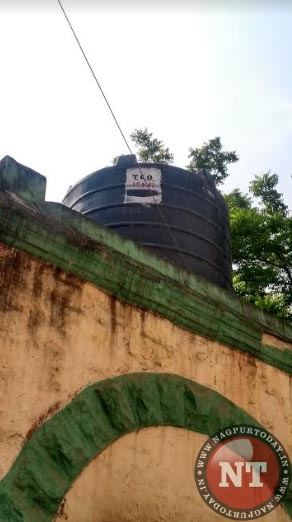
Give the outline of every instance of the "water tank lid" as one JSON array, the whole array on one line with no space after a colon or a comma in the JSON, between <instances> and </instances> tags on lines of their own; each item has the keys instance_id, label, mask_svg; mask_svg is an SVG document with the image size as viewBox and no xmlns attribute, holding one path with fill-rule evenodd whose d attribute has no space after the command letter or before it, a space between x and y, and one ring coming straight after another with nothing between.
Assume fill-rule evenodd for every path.
<instances>
[{"instance_id":1,"label":"water tank lid","mask_svg":"<svg viewBox=\"0 0 292 522\"><path fill-rule=\"evenodd\" d=\"M132 166L137 163L137 159L135 154L130 154L132 155L122 155L118 157L117 161L116 166L122 168L127 168Z\"/></svg>"}]
</instances>

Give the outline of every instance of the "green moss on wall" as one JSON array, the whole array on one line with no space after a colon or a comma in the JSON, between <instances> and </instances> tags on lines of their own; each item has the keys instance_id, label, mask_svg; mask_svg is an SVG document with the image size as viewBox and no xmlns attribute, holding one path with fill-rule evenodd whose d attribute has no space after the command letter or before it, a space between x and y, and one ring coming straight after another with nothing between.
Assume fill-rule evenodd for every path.
<instances>
[{"instance_id":1,"label":"green moss on wall","mask_svg":"<svg viewBox=\"0 0 292 522\"><path fill-rule=\"evenodd\" d=\"M0 191L8 191L26 200L33 202L41 202L45 200L46 184L46 178L35 171L17 162L9 156L5 156L0 162Z\"/></svg>"}]
</instances>

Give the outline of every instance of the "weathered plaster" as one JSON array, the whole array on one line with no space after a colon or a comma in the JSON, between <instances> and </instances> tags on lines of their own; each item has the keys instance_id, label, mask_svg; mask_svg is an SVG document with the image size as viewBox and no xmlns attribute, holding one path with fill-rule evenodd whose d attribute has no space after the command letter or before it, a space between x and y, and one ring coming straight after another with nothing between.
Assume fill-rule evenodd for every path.
<instances>
[{"instance_id":1,"label":"weathered plaster","mask_svg":"<svg viewBox=\"0 0 292 522\"><path fill-rule=\"evenodd\" d=\"M0 274L4 272L6 303L2 308L0 327L0 347L1 367L0 390L1 404L6 404L0 411L0 472L2 476L7 472L31 429L67 403L77 391L98 380L111 376L140 371L174 373L198 382L219 392L254 417L284 443L292 457L291 377L253 357L187 331L155 314L122 303L92 285L65 273L57 268L41 262L21 252L2 247Z\"/></svg>"},{"instance_id":2,"label":"weathered plaster","mask_svg":"<svg viewBox=\"0 0 292 522\"><path fill-rule=\"evenodd\" d=\"M262 344L266 345L271 346L280 350L292 350L291 343L286 342L279 338L279 337L269 334L264 333L262 336Z\"/></svg>"},{"instance_id":3,"label":"weathered plaster","mask_svg":"<svg viewBox=\"0 0 292 522\"><path fill-rule=\"evenodd\" d=\"M78 522L147 522L151 521L168 522L224 522L224 518L212 511L202 500L194 484L194 462L207 437L201 434L171 427L156 427L142 430L125 436L117 441L93 460L77 479L63 501L55 522L73 521ZM280 504L276 510L260 519L264 522L288 522L290 519Z\"/></svg>"},{"instance_id":4,"label":"weathered plaster","mask_svg":"<svg viewBox=\"0 0 292 522\"><path fill-rule=\"evenodd\" d=\"M292 351L276 349L261 342L263 333L270 333L285 341L292 342L292 329L288 324L249 305L231 293L218 288L205 280L178 269L150 255L130 242L123 239L104 227L97 226L94 222L59 204L41 204L37 207L20 204L21 200L0 192L0 239L4 243L18 248L52 263L67 272L91 282L125 302L146 308L158 313L184 328L250 354L288 373L292 373Z\"/></svg>"}]
</instances>

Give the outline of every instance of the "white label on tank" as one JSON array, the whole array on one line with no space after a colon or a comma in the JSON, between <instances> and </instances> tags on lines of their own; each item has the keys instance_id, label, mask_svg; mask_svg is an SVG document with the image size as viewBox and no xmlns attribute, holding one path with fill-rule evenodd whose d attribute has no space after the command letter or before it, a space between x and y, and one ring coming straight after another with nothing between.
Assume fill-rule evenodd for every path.
<instances>
[{"instance_id":1,"label":"white label on tank","mask_svg":"<svg viewBox=\"0 0 292 522\"><path fill-rule=\"evenodd\" d=\"M125 196L124 203L155 204L160 203L162 198L161 191L161 170L153 167L145 168L138 168L136 167L127 169L126 173Z\"/></svg>"}]
</instances>

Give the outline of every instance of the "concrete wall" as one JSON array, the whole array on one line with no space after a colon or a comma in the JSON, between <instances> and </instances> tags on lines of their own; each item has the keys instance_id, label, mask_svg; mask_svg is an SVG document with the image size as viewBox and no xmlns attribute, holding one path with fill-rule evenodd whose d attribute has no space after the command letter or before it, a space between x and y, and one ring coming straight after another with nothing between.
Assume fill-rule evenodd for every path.
<instances>
[{"instance_id":1,"label":"concrete wall","mask_svg":"<svg viewBox=\"0 0 292 522\"><path fill-rule=\"evenodd\" d=\"M0 522L51 522L54 517L56 521L83 522L177 521L190 522L218 520L218 516L203 503L196 490L193 473L197 453L203 442L219 428L238 422L259 423L273 433L285 446L290 456L292 452L291 419L292 330L289 325L263 313L233 295L152 256L104 228L59 204L44 202L46 179L6 156L0 164ZM288 520L292 513L292 488L278 509L263 518L278 521Z\"/></svg>"},{"instance_id":2,"label":"concrete wall","mask_svg":"<svg viewBox=\"0 0 292 522\"><path fill-rule=\"evenodd\" d=\"M62 522L62 520L92 522L147 522L151 521L160 522L221 522L225 519L211 510L202 500L194 483L194 463L199 452L206 439L203 435L170 427L159 427L147 429L125 436L108 448L89 465L77 480L66 497L56 518L56 522ZM291 520L280 506L274 511L262 518L267 522L287 522Z\"/></svg>"},{"instance_id":3,"label":"concrete wall","mask_svg":"<svg viewBox=\"0 0 292 522\"><path fill-rule=\"evenodd\" d=\"M0 299L0 456L0 480L9 471L22 447L37 427L72 400L76 393L90 384L109 377L136 372L166 372L186 377L218 392L251 415L282 442L292 458L291 376L253 356L188 331L155 313L121 302L95 286L25 253L2 244L0 248L0 280L2 288ZM129 522L133 520L195 522L220 519L203 502L198 495L192 475L197 452L207 437L176 428L157 427L143 430L120 439L101 454L84 470L68 494L56 519L72 522ZM288 342L267 332L264 343L282 350L289 348ZM280 506L265 519L282 521L290 519Z\"/></svg>"}]
</instances>

